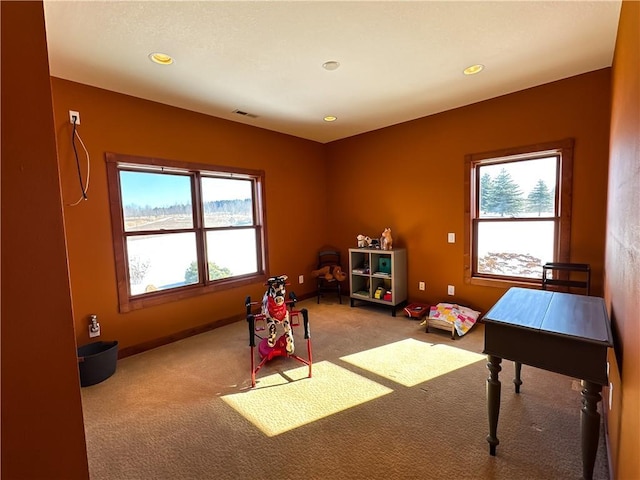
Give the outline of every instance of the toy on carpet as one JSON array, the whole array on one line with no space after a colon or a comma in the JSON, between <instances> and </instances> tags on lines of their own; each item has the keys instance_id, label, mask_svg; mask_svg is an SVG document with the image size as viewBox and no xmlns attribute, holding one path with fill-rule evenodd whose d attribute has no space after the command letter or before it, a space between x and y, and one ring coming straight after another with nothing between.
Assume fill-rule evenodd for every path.
<instances>
[{"instance_id":1,"label":"toy on carpet","mask_svg":"<svg viewBox=\"0 0 640 480\"><path fill-rule=\"evenodd\" d=\"M262 302L261 312L267 322L268 338L268 346L272 348L275 346L277 333L276 323L282 323L284 327L284 335L286 347L286 352L291 355L294 351L294 340L290 325L289 311L286 304L285 299L286 290L285 285L288 278L286 275L276 277L272 277L267 280L267 289L263 297Z\"/></svg>"},{"instance_id":2,"label":"toy on carpet","mask_svg":"<svg viewBox=\"0 0 640 480\"><path fill-rule=\"evenodd\" d=\"M251 354L251 365L252 387L256 386L256 374L267 361L279 356L292 358L309 366L309 379L312 375L311 367L312 358L308 317L308 309L294 310L297 298L292 291L289 295L289 300L285 300L287 274L268 278L265 284L267 288L262 299L260 313L252 313L252 306L258 302L251 302L251 297L246 297L245 302L247 320L249 327ZM294 354L294 344L293 327L300 325L299 318L302 314L305 333L304 337L307 341L308 359L304 359ZM254 360L255 336L261 340L258 346L258 351L262 360L256 368ZM277 324L284 324L284 333L277 339ZM268 336L263 338L255 333L266 329Z\"/></svg>"}]
</instances>

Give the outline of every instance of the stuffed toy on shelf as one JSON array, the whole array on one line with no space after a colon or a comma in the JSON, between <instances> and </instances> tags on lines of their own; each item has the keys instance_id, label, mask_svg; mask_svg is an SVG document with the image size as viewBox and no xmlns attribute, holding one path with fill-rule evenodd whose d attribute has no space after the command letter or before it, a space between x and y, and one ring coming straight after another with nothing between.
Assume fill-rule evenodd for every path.
<instances>
[{"instance_id":1,"label":"stuffed toy on shelf","mask_svg":"<svg viewBox=\"0 0 640 480\"><path fill-rule=\"evenodd\" d=\"M391 234L391 228L387 226L382 233L382 235L380 241L381 249L384 250L391 250L393 241Z\"/></svg>"}]
</instances>

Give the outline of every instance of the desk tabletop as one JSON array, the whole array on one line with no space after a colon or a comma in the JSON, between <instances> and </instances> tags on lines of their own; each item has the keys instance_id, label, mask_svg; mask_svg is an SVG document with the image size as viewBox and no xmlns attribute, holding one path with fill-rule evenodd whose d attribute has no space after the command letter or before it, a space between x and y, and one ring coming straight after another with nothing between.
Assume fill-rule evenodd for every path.
<instances>
[{"instance_id":1,"label":"desk tabletop","mask_svg":"<svg viewBox=\"0 0 640 480\"><path fill-rule=\"evenodd\" d=\"M484 317L483 321L513 326L514 327L535 330L546 333L579 338L584 341L612 346L612 337L610 324L604 300L597 297L514 287L509 289Z\"/></svg>"}]
</instances>

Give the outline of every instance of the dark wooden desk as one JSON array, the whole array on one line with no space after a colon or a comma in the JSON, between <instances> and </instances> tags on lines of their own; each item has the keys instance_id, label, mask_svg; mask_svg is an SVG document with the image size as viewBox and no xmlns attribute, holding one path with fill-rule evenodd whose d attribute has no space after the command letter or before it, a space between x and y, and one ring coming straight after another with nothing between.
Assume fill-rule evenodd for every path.
<instances>
[{"instance_id":1,"label":"dark wooden desk","mask_svg":"<svg viewBox=\"0 0 640 480\"><path fill-rule=\"evenodd\" d=\"M514 287L508 290L484 317L485 327L485 343L484 352L488 357L487 366L490 372L487 382L487 396L489 427L488 441L491 455L495 455L498 442L497 433L501 386L498 376L502 359L515 361L515 389L518 394L522 383L520 376L521 363L583 380L581 420L583 478L592 479L600 428L600 416L596 405L601 399L602 386L607 384L607 349L612 346L612 337L607 312L602 298Z\"/></svg>"}]
</instances>

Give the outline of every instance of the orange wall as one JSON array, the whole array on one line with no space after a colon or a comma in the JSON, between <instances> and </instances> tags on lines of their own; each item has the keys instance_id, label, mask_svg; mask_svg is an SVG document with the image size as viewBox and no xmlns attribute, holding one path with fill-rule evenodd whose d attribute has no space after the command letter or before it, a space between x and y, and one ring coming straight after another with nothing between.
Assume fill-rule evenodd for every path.
<instances>
[{"instance_id":1,"label":"orange wall","mask_svg":"<svg viewBox=\"0 0 640 480\"><path fill-rule=\"evenodd\" d=\"M640 3L633 1L624 1L622 6L613 65L612 88L611 137L610 155L608 216L605 263L605 297L611 316L617 355L611 355L611 371L610 380L613 384L611 409L608 413L608 428L612 454L612 462L618 479L640 479L640 457L638 447L640 440L640 208Z\"/></svg>"},{"instance_id":2,"label":"orange wall","mask_svg":"<svg viewBox=\"0 0 640 480\"><path fill-rule=\"evenodd\" d=\"M344 249L354 246L359 233L378 237L385 226L391 226L395 245L407 247L409 299L415 301L437 302L453 300L485 311L504 293L504 289L465 284L463 279L464 191L464 156L470 154L575 137L571 261L591 263L593 273L593 294L601 294L604 252L610 96L610 68L593 72L335 142L328 145L328 172L337 172L331 182L334 193L329 199L331 242ZM447 232L456 233L456 244L447 243ZM453 298L446 294L449 283L457 288ZM418 291L419 281L426 281L426 291Z\"/></svg>"},{"instance_id":3,"label":"orange wall","mask_svg":"<svg viewBox=\"0 0 640 480\"><path fill-rule=\"evenodd\" d=\"M309 277L319 246L331 243L346 252L360 232L377 237L385 226L392 227L395 245L408 248L409 299L432 302L452 300L486 311L505 289L464 284L463 276L464 155L573 137L575 141L572 231L572 260L592 264L594 294L602 293L610 98L610 69L605 69L324 145L247 126L55 78L52 79L56 130L58 137L64 203L73 203L80 195L70 141L69 109L79 110L81 117L80 133L92 156L90 199L76 207L65 207L69 257L78 343L88 342L87 318L92 312L98 314L105 338L117 338L123 347L140 344L208 323L240 315L245 295L260 296L262 287L242 288L122 314L117 311L114 265L104 165L104 151L262 169L266 170L270 271L290 274L297 295L309 294L314 289ZM457 244L446 243L446 232L456 232ZM456 297L445 295L448 283L456 286ZM297 275L304 274L308 282L297 286ZM416 288L419 281L427 282L425 293Z\"/></svg>"},{"instance_id":4,"label":"orange wall","mask_svg":"<svg viewBox=\"0 0 640 480\"><path fill-rule=\"evenodd\" d=\"M317 252L326 236L326 171L323 146L318 143L192 112L52 77L56 134L58 138L59 157L69 251L69 262L78 344L88 343L88 315L97 313L102 329L102 338L119 340L121 348L135 346L213 322L243 315L245 296L260 299L264 288L258 284L120 314L118 305L104 154L110 152L264 170L265 176L270 274L289 274L292 284L289 288L301 296L314 291L310 275L315 266ZM78 131L90 154L91 168L88 200L75 207L67 206L79 199L80 191L71 142L71 127L68 110L79 110L81 122ZM298 277L305 274L306 282L298 286ZM83 168L86 161L80 149Z\"/></svg>"},{"instance_id":5,"label":"orange wall","mask_svg":"<svg viewBox=\"0 0 640 480\"><path fill-rule=\"evenodd\" d=\"M638 288L640 277L637 254L640 201L638 79L639 3L624 1L613 69L613 106L609 115L609 68L340 141L326 146L53 78L53 116L41 2L2 2L2 205L2 235L2 475L8 478L84 478L88 476L71 315L75 315L78 343L87 342L86 315L98 313L105 338L117 338L126 347L242 313L244 295L260 296L262 286L227 291L122 315L118 314L103 153L107 151L266 169L271 273L290 273L299 296L313 292L313 284L295 285L296 275L311 273L319 246L332 243L347 251L358 233L376 235L386 226L393 227L396 245L408 247L410 299L431 301L446 299L446 284L456 284L456 300L485 310L502 294L502 289L464 285L462 260L463 160L465 154L570 137L576 138L574 182L572 260L592 263L596 293L603 290L611 312L618 350L612 357L614 392L608 427L617 479L640 478L638 448L639 377ZM56 136L63 204L77 200L78 189L70 141L69 109L81 111L81 134L92 156L90 200L77 207L62 207L57 180L53 132ZM445 241L447 231L456 232L458 243L451 245ZM63 217L67 231L69 278L67 272ZM419 280L427 281L427 292L417 291ZM45 287L34 292L34 274ZM611 195L606 203L607 173Z\"/></svg>"},{"instance_id":6,"label":"orange wall","mask_svg":"<svg viewBox=\"0 0 640 480\"><path fill-rule=\"evenodd\" d=\"M1 439L2 449L1 476L5 479L88 479L88 471L71 301L57 160L42 2L3 2L1 4L2 89L1 254L2 281L1 394Z\"/></svg>"}]
</instances>

